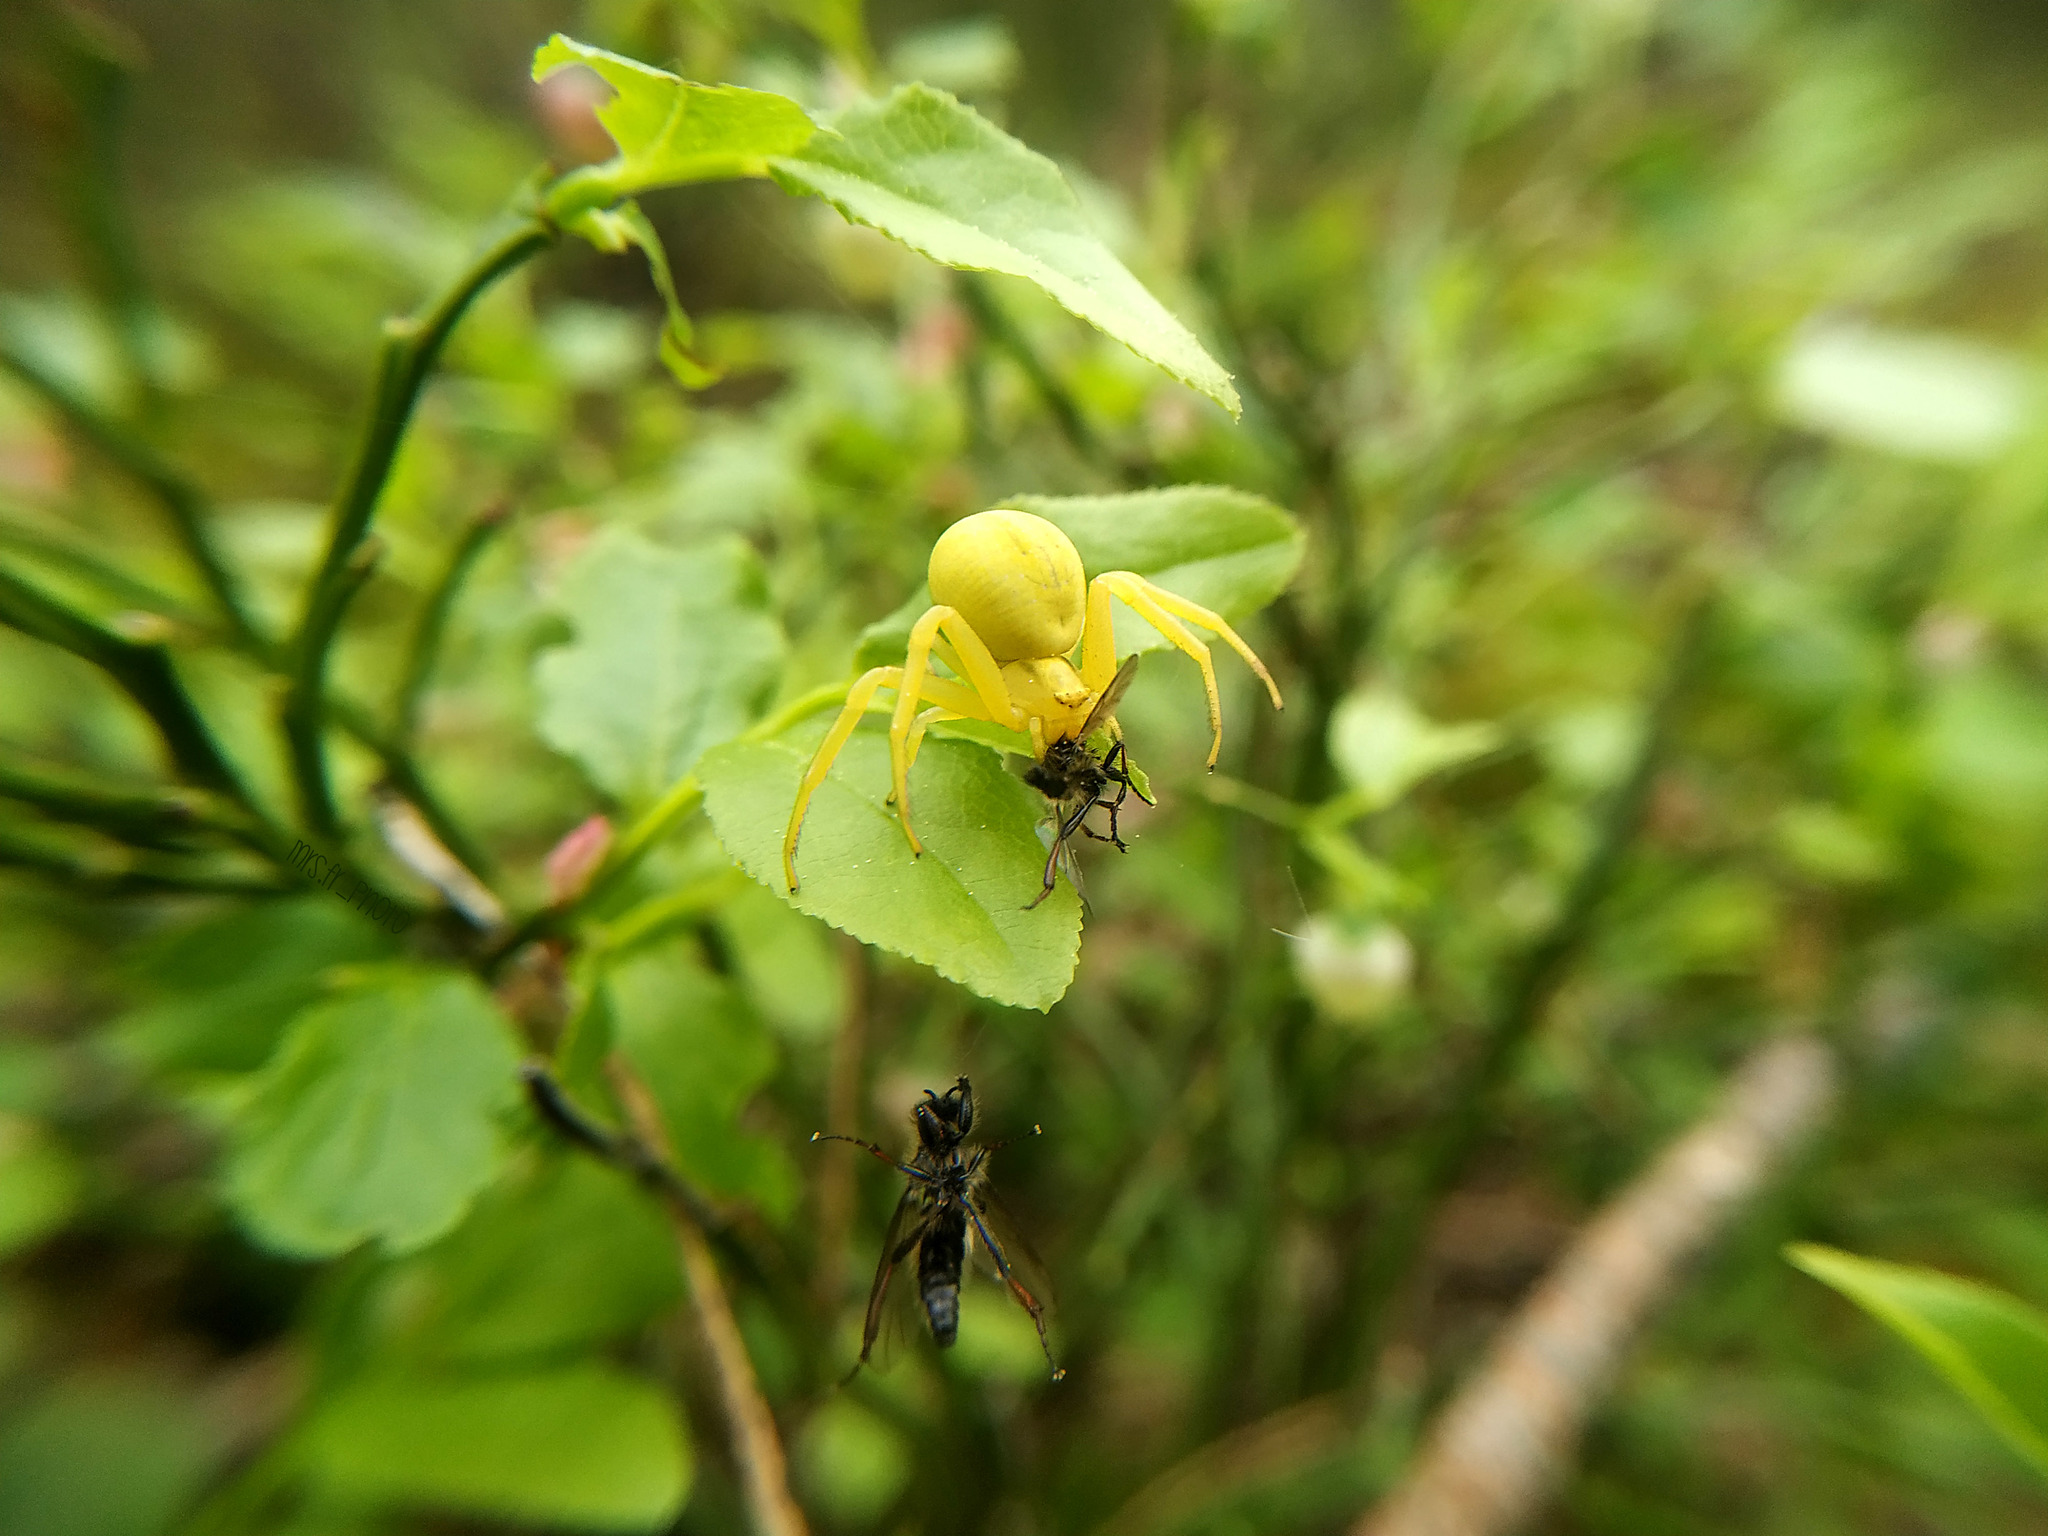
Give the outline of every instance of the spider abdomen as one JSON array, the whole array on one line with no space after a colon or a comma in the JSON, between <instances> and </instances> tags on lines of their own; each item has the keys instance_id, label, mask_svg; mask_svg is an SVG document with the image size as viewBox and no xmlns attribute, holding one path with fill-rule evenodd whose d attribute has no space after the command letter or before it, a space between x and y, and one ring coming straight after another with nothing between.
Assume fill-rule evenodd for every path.
<instances>
[{"instance_id":1,"label":"spider abdomen","mask_svg":"<svg viewBox=\"0 0 2048 1536\"><path fill-rule=\"evenodd\" d=\"M1080 640L1086 605L1086 579L1082 560L1067 534L1043 517L1010 509L993 509L968 516L950 526L935 543L927 570L933 602L956 609L998 662L1065 656Z\"/></svg>"}]
</instances>

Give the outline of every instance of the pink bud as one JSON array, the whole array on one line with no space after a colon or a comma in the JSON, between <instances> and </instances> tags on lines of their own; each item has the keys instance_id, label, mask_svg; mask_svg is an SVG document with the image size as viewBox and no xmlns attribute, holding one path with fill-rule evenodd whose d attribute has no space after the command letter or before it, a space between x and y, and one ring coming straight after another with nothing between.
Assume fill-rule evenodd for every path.
<instances>
[{"instance_id":1,"label":"pink bud","mask_svg":"<svg viewBox=\"0 0 2048 1536\"><path fill-rule=\"evenodd\" d=\"M573 901L583 893L611 845L614 830L606 816L593 815L561 839L547 857L545 865L553 904L560 905Z\"/></svg>"}]
</instances>

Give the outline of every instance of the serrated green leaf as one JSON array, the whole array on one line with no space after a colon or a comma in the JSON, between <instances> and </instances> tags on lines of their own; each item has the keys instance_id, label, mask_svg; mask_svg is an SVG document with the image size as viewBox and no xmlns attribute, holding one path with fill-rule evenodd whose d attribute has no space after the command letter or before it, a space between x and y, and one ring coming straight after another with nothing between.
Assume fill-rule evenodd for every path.
<instances>
[{"instance_id":1,"label":"serrated green leaf","mask_svg":"<svg viewBox=\"0 0 2048 1536\"><path fill-rule=\"evenodd\" d=\"M1064 878L1046 901L1026 911L1041 889L1045 852L1035 830L1045 814L1045 800L1005 770L995 753L965 742L928 738L911 775L911 804L926 854L914 859L893 808L885 804L890 781L886 738L871 729L857 731L810 805L797 861L801 887L791 904L876 946L911 957L996 1002L1045 1010L1065 994L1078 959L1081 905ZM699 768L711 820L729 854L757 881L782 892L781 843L796 789L826 722L772 740L732 742L707 754Z\"/></svg>"},{"instance_id":2,"label":"serrated green leaf","mask_svg":"<svg viewBox=\"0 0 2048 1536\"><path fill-rule=\"evenodd\" d=\"M751 720L779 676L786 642L771 611L760 559L738 538L726 537L680 551L658 547L630 529L615 526L601 533L564 573L555 603L577 629L574 643L543 653L536 666L541 734L550 744L579 762L594 782L627 804L645 804L690 770L705 749L734 735Z\"/></svg>"},{"instance_id":3,"label":"serrated green leaf","mask_svg":"<svg viewBox=\"0 0 2048 1536\"><path fill-rule=\"evenodd\" d=\"M860 102L843 110L802 151L775 159L771 171L787 189L823 198L849 220L878 229L933 260L958 268L1002 273L1034 282L1070 311L1237 415L1242 407L1229 375L1117 259L1089 225L1059 168L949 95L925 86L906 84L881 101Z\"/></svg>"},{"instance_id":4,"label":"serrated green leaf","mask_svg":"<svg viewBox=\"0 0 2048 1536\"><path fill-rule=\"evenodd\" d=\"M644 190L701 181L766 175L770 158L796 153L811 139L816 127L797 103L774 93L729 86L702 86L640 62L555 34L535 52L531 75L537 82L570 65L583 65L598 74L616 93L596 114L620 152L612 161L572 171L553 184L547 196L548 214L565 225L586 209L603 207Z\"/></svg>"},{"instance_id":5,"label":"serrated green leaf","mask_svg":"<svg viewBox=\"0 0 2048 1536\"><path fill-rule=\"evenodd\" d=\"M617 1042L645 1079L660 1109L679 1166L688 1177L717 1194L744 1198L776 1219L788 1215L797 1197L797 1178L789 1156L778 1143L739 1128L739 1113L775 1071L778 1057L774 1041L734 985L708 971L683 945L647 950L611 967L603 985L616 1021Z\"/></svg>"},{"instance_id":6,"label":"serrated green leaf","mask_svg":"<svg viewBox=\"0 0 2048 1536\"><path fill-rule=\"evenodd\" d=\"M585 1365L546 1372L461 1379L382 1376L353 1382L316 1411L303 1436L303 1456L314 1478L328 1492L344 1499L592 1531L651 1531L665 1528L679 1511L691 1477L688 1445L673 1402L651 1383L608 1366Z\"/></svg>"},{"instance_id":7,"label":"serrated green leaf","mask_svg":"<svg viewBox=\"0 0 2048 1536\"><path fill-rule=\"evenodd\" d=\"M1073 540L1089 578L1114 570L1130 570L1235 622L1256 613L1287 588L1302 560L1306 542L1293 515L1262 497L1228 487L1191 485L1099 496L1012 496L999 505L1036 514L1056 524ZM931 605L929 589L921 585L898 608L864 628L856 652L856 669L901 662L912 626ZM1118 600L1113 603L1118 655L1168 646L1166 639Z\"/></svg>"},{"instance_id":8,"label":"serrated green leaf","mask_svg":"<svg viewBox=\"0 0 2048 1536\"><path fill-rule=\"evenodd\" d=\"M419 1247L450 1229L497 1171L502 1157L494 1115L513 1098L517 1054L510 1032L483 988L461 972L391 965L357 972L339 994L306 1009L294 1019L274 1059L255 1079L234 1125L226 1176L229 1198L258 1240L283 1252L312 1256L335 1254L373 1237L395 1252Z\"/></svg>"},{"instance_id":9,"label":"serrated green leaf","mask_svg":"<svg viewBox=\"0 0 2048 1536\"><path fill-rule=\"evenodd\" d=\"M1393 803L1417 783L1440 770L1496 751L1503 739L1499 728L1488 722L1473 722L1445 725L1429 720L1404 696L1383 686L1356 690L1341 701L1333 713L1329 733L1330 757L1354 790L1359 810L1376 810Z\"/></svg>"},{"instance_id":10,"label":"serrated green leaf","mask_svg":"<svg viewBox=\"0 0 2048 1536\"><path fill-rule=\"evenodd\" d=\"M1848 1297L1912 1345L2034 1469L2048 1477L2048 1317L2013 1297L1977 1283L1931 1269L1878 1261L1812 1243L1787 1248L1789 1262Z\"/></svg>"}]
</instances>

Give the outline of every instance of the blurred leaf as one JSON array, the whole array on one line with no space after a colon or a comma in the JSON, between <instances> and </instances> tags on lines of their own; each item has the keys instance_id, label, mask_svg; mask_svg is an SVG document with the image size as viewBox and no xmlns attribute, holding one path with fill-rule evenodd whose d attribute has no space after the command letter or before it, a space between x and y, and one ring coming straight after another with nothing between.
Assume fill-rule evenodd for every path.
<instances>
[{"instance_id":1,"label":"blurred leaf","mask_svg":"<svg viewBox=\"0 0 2048 1536\"><path fill-rule=\"evenodd\" d=\"M544 653L536 664L541 733L550 744L578 761L596 784L626 803L649 802L694 766L705 749L731 737L747 724L778 679L786 643L771 610L760 560L742 541L727 536L680 552L658 547L633 531L615 526L598 535L564 573L555 603L577 629L573 643Z\"/></svg>"},{"instance_id":2,"label":"blurred leaf","mask_svg":"<svg viewBox=\"0 0 2048 1536\"><path fill-rule=\"evenodd\" d=\"M1058 168L944 92L908 84L880 102L861 102L845 109L799 154L775 159L772 172L787 189L822 197L855 223L872 226L944 265L1026 278L1042 288L1062 305L1237 415L1241 404L1228 376L1183 326L1129 273L1092 230Z\"/></svg>"},{"instance_id":3,"label":"blurred leaf","mask_svg":"<svg viewBox=\"0 0 2048 1536\"><path fill-rule=\"evenodd\" d=\"M808 1419L796 1448L798 1469L806 1493L839 1525L869 1527L884 1514L907 1483L911 1468L902 1441L881 1419L841 1394L828 1401Z\"/></svg>"},{"instance_id":4,"label":"blurred leaf","mask_svg":"<svg viewBox=\"0 0 2048 1536\"><path fill-rule=\"evenodd\" d=\"M716 913L717 926L750 999L768 1022L792 1039L814 1042L829 1038L840 1027L846 1003L841 961L826 931L760 886L748 885L738 897L723 904Z\"/></svg>"},{"instance_id":5,"label":"blurred leaf","mask_svg":"<svg viewBox=\"0 0 2048 1536\"><path fill-rule=\"evenodd\" d=\"M653 1384L611 1367L584 1365L547 1372L458 1379L379 1377L352 1383L316 1411L304 1434L304 1454L316 1480L340 1497L533 1524L596 1531L655 1531L666 1527L679 1511L690 1480L690 1457L675 1404Z\"/></svg>"},{"instance_id":6,"label":"blurred leaf","mask_svg":"<svg viewBox=\"0 0 2048 1536\"><path fill-rule=\"evenodd\" d=\"M29 1247L64 1224L75 1208L83 1180L75 1160L37 1121L0 1112L0 1258Z\"/></svg>"},{"instance_id":7,"label":"blurred leaf","mask_svg":"<svg viewBox=\"0 0 2048 1536\"><path fill-rule=\"evenodd\" d=\"M1498 727L1481 721L1442 726L1426 718L1405 696L1379 685L1349 694L1333 712L1328 749L1335 764L1369 810L1389 806L1424 778L1441 770L1496 751L1503 738Z\"/></svg>"},{"instance_id":8,"label":"blurred leaf","mask_svg":"<svg viewBox=\"0 0 2048 1536\"><path fill-rule=\"evenodd\" d=\"M194 1403L144 1379L94 1374L65 1381L11 1420L0 1434L0 1530L21 1536L160 1536L198 1492L216 1450Z\"/></svg>"},{"instance_id":9,"label":"blurred leaf","mask_svg":"<svg viewBox=\"0 0 2048 1536\"><path fill-rule=\"evenodd\" d=\"M535 52L531 75L537 82L572 64L595 71L617 94L595 112L620 153L604 165L580 168L559 179L549 196L549 213L565 223L584 210L603 207L636 192L697 181L766 175L770 158L795 153L813 136L816 128L800 106L780 95L733 86L703 86L622 56L569 39L558 32Z\"/></svg>"},{"instance_id":10,"label":"blurred leaf","mask_svg":"<svg viewBox=\"0 0 2048 1536\"><path fill-rule=\"evenodd\" d=\"M790 904L870 943L909 956L996 1002L1045 1010L1066 992L1078 958L1081 906L1064 879L1042 904L1025 910L1041 889L1046 850L1034 830L1046 812L1043 798L1005 771L994 753L962 742L928 738L911 773L913 819L927 851L913 858L889 796L888 742L878 731L856 731L810 805L797 860L801 889ZM700 770L710 817L729 854L755 879L782 893L781 843L796 791L823 728L819 726L765 742L735 742L707 754Z\"/></svg>"},{"instance_id":11,"label":"blurred leaf","mask_svg":"<svg viewBox=\"0 0 2048 1536\"><path fill-rule=\"evenodd\" d=\"M686 1174L718 1194L746 1198L773 1217L784 1218L795 1205L796 1176L786 1150L773 1140L741 1131L738 1115L774 1072L778 1056L774 1041L733 984L705 969L685 946L673 944L637 955L611 968L603 986L615 1019L618 1044L637 1066L659 1104L679 1165Z\"/></svg>"},{"instance_id":12,"label":"blurred leaf","mask_svg":"<svg viewBox=\"0 0 2048 1536\"><path fill-rule=\"evenodd\" d=\"M425 1279L432 1294L415 1330L438 1357L479 1362L538 1355L604 1342L641 1327L675 1302L681 1290L671 1230L652 1203L620 1174L585 1157L553 1157L488 1191L454 1233L412 1261L412 1272Z\"/></svg>"},{"instance_id":13,"label":"blurred leaf","mask_svg":"<svg viewBox=\"0 0 2048 1536\"><path fill-rule=\"evenodd\" d=\"M321 975L333 966L382 958L392 951L390 936L358 912L326 893L253 906L168 933L150 944L132 968L137 988L156 995L115 1019L111 1027L112 1045L126 1057L158 1070L250 1071L266 1061L291 1017L319 994Z\"/></svg>"},{"instance_id":14,"label":"blurred leaf","mask_svg":"<svg viewBox=\"0 0 2048 1536\"><path fill-rule=\"evenodd\" d=\"M314 1256L337 1253L373 1237L395 1252L418 1247L448 1230L497 1171L501 1153L494 1116L511 1098L517 1054L509 1031L488 995L465 974L391 965L356 973L337 996L307 1008L294 1021L273 1062L256 1077L237 1119L227 1170L228 1194L245 1223L266 1244L284 1252Z\"/></svg>"},{"instance_id":15,"label":"blurred leaf","mask_svg":"<svg viewBox=\"0 0 2048 1536\"><path fill-rule=\"evenodd\" d=\"M1873 1260L1819 1245L1798 1243L1785 1251L1792 1264L1841 1292L1912 1345L2034 1469L2048 1477L2048 1317L2003 1292L1940 1271Z\"/></svg>"},{"instance_id":16,"label":"blurred leaf","mask_svg":"<svg viewBox=\"0 0 2048 1536\"><path fill-rule=\"evenodd\" d=\"M1942 680L1933 691L1921 724L1921 741L1929 784L1966 817L2032 828L2048 822L2048 710L2037 690L1999 666L1984 665Z\"/></svg>"},{"instance_id":17,"label":"blurred leaf","mask_svg":"<svg viewBox=\"0 0 2048 1536\"><path fill-rule=\"evenodd\" d=\"M890 50L889 71L900 80L915 81L960 95L996 94L1006 90L1019 78L1023 59L1008 24L999 17L984 14L928 25L903 35Z\"/></svg>"},{"instance_id":18,"label":"blurred leaf","mask_svg":"<svg viewBox=\"0 0 2048 1536\"><path fill-rule=\"evenodd\" d=\"M2035 384L2018 356L1958 337L1884 330L1861 324L1816 322L1797 333L1780 364L1775 384L1777 409L1793 423L1861 445L1909 457L1968 464L1990 459L2010 444L2022 427Z\"/></svg>"}]
</instances>

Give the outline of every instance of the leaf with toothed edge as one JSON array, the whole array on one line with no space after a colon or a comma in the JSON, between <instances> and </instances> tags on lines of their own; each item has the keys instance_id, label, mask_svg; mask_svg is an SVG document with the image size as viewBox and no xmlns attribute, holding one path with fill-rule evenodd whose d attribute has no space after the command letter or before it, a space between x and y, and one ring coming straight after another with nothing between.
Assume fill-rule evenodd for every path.
<instances>
[{"instance_id":1,"label":"leaf with toothed edge","mask_svg":"<svg viewBox=\"0 0 2048 1536\"><path fill-rule=\"evenodd\" d=\"M911 957L997 1003L1046 1010L1065 993L1078 962L1081 904L1064 879L1038 907L1026 909L1040 891L1046 851L1036 831L1046 812L1043 798L1005 770L996 754L966 741L927 738L911 775L911 813L927 852L914 858L892 805L887 737L877 729L857 730L810 804L798 856L799 891L790 904L874 945ZM785 896L781 857L784 832L800 780L829 721L819 720L770 741L733 741L706 753L698 768L711 820L728 853L755 879Z\"/></svg>"}]
</instances>

